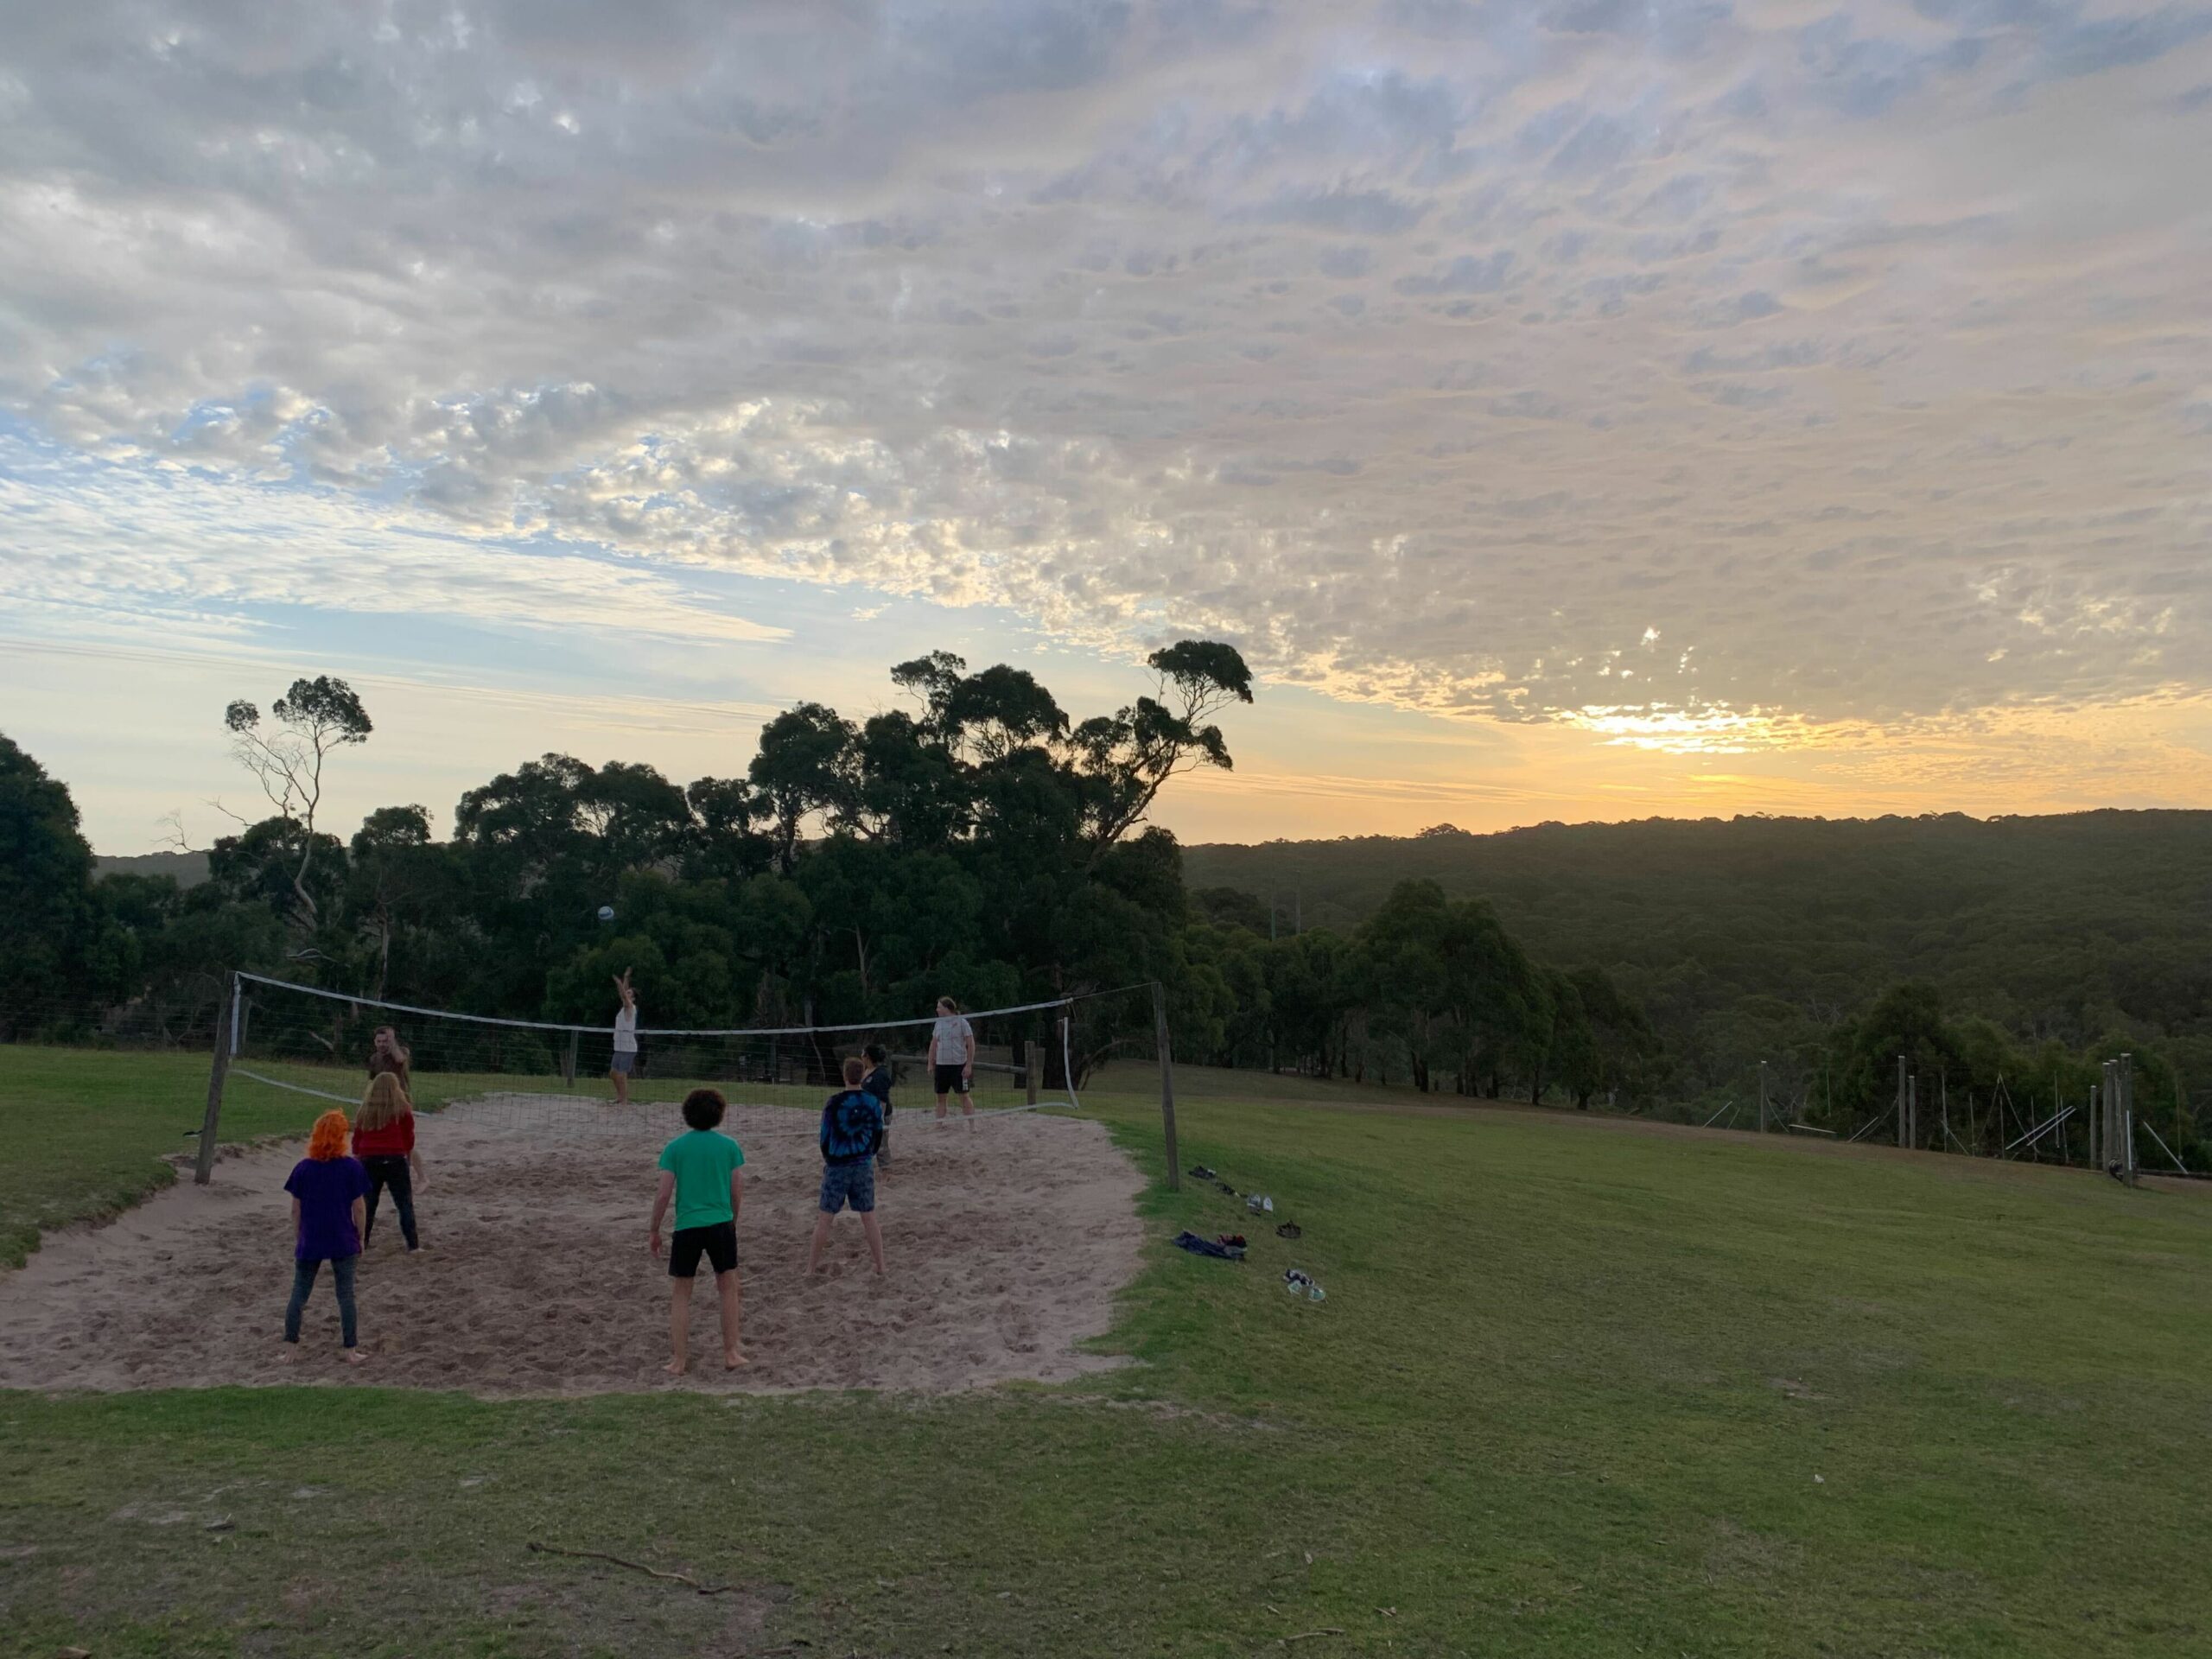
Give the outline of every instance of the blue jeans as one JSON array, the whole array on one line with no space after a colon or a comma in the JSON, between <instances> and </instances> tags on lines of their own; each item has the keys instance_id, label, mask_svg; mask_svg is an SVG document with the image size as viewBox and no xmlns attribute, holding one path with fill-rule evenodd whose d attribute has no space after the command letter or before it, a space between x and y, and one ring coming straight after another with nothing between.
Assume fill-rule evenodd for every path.
<instances>
[{"instance_id":1,"label":"blue jeans","mask_svg":"<svg viewBox=\"0 0 2212 1659\"><path fill-rule=\"evenodd\" d=\"M334 1282L340 1315L343 1347L350 1350L356 1346L357 1332L354 1290L357 1255L330 1259ZM285 1315L284 1340L296 1344L299 1340L302 1313L317 1277L321 1262L319 1259L296 1262L292 1292Z\"/></svg>"}]
</instances>

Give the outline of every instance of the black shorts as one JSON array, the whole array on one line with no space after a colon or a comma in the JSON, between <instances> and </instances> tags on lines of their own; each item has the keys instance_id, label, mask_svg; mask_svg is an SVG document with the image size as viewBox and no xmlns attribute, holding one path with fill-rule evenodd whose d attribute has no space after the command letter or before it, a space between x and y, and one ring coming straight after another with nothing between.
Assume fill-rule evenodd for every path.
<instances>
[{"instance_id":1,"label":"black shorts","mask_svg":"<svg viewBox=\"0 0 2212 1659\"><path fill-rule=\"evenodd\" d=\"M963 1066L959 1063L949 1065L938 1065L933 1069L934 1093L941 1097L951 1094L967 1094L970 1088L963 1075Z\"/></svg>"},{"instance_id":2,"label":"black shorts","mask_svg":"<svg viewBox=\"0 0 2212 1659\"><path fill-rule=\"evenodd\" d=\"M734 1271L737 1266L737 1247L734 1220L678 1230L673 1234L669 1255L669 1275L673 1278L694 1279L702 1253L716 1274Z\"/></svg>"}]
</instances>

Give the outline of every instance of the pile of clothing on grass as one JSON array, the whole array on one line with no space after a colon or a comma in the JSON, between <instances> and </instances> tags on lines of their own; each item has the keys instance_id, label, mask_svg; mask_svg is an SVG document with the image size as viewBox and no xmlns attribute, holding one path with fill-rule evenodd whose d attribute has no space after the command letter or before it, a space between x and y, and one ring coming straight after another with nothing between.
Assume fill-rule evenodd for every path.
<instances>
[{"instance_id":1,"label":"pile of clothing on grass","mask_svg":"<svg viewBox=\"0 0 2212 1659\"><path fill-rule=\"evenodd\" d=\"M1210 1238L1185 1229L1173 1240L1176 1246L1192 1254L1213 1259L1241 1262L1246 1259L1250 1244L1243 1233L1222 1233ZM1242 1192L1210 1167L1200 1164L1189 1172L1195 1180L1211 1184L1217 1192L1232 1198L1243 1198L1249 1214L1267 1217L1275 1214L1275 1205L1270 1194ZM1319 1302L1326 1299L1322 1287L1306 1271L1294 1268L1285 1270L1284 1280L1289 1294ZM1302 1227L1286 1217L1274 1229L1277 1236L1294 1241L1302 1236Z\"/></svg>"}]
</instances>

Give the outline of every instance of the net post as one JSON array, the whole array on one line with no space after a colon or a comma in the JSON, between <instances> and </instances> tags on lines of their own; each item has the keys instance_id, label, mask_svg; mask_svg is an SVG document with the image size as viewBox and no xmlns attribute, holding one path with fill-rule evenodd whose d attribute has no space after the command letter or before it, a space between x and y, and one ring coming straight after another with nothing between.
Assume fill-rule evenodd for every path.
<instances>
[{"instance_id":1,"label":"net post","mask_svg":"<svg viewBox=\"0 0 2212 1659\"><path fill-rule=\"evenodd\" d=\"M571 1030L569 1034L565 1058L565 1084L572 1092L576 1086L579 1059L580 1033Z\"/></svg>"},{"instance_id":2,"label":"net post","mask_svg":"<svg viewBox=\"0 0 2212 1659\"><path fill-rule=\"evenodd\" d=\"M1044 1051L1042 1043L1032 1043L1025 1037L1016 1039L1025 1090L1025 1104L1030 1107L1038 1106L1039 1099L1039 1081L1038 1074Z\"/></svg>"},{"instance_id":3,"label":"net post","mask_svg":"<svg viewBox=\"0 0 2212 1659\"><path fill-rule=\"evenodd\" d=\"M206 1186L211 1180L219 1123L219 1116L232 1054L241 988L234 976L226 988L224 1001L219 1005L209 1082L202 1123L195 1157L194 1184Z\"/></svg>"},{"instance_id":4,"label":"net post","mask_svg":"<svg viewBox=\"0 0 2212 1659\"><path fill-rule=\"evenodd\" d=\"M1155 982L1153 988L1155 1020L1155 1035L1160 1070L1160 1093L1166 1164L1166 1184L1169 1191L1179 1191L1180 1174L1173 1083L1173 1067L1164 983Z\"/></svg>"}]
</instances>

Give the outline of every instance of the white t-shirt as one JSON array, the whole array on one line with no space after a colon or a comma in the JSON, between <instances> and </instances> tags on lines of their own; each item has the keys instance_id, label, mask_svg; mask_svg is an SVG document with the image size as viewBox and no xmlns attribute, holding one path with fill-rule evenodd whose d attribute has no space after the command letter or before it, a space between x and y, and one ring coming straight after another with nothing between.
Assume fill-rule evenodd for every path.
<instances>
[{"instance_id":1,"label":"white t-shirt","mask_svg":"<svg viewBox=\"0 0 2212 1659\"><path fill-rule=\"evenodd\" d=\"M613 1023L613 1049L615 1052L635 1052L638 1048L636 1034L637 1017L637 1005L633 1002L618 1012Z\"/></svg>"},{"instance_id":2,"label":"white t-shirt","mask_svg":"<svg viewBox=\"0 0 2212 1659\"><path fill-rule=\"evenodd\" d=\"M961 1065L968 1061L973 1039L972 1026L963 1015L942 1015L936 1020L933 1031L934 1064L939 1065Z\"/></svg>"}]
</instances>

